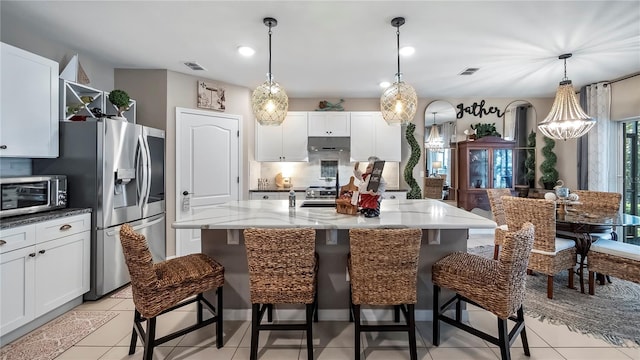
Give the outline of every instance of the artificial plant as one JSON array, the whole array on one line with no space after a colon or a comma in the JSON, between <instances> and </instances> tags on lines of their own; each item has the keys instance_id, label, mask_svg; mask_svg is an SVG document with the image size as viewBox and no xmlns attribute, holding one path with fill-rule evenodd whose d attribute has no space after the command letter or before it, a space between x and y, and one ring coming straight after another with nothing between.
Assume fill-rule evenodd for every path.
<instances>
[{"instance_id":1,"label":"artificial plant","mask_svg":"<svg viewBox=\"0 0 640 360\"><path fill-rule=\"evenodd\" d=\"M407 199L422 199L422 193L420 188L417 182L413 176L413 170L419 161L420 155L421 150L419 145L415 138L414 133L416 127L414 123L409 123L406 129L405 136L409 144L411 149L411 153L404 170L404 179L410 188L409 192L407 194Z\"/></svg>"},{"instance_id":2,"label":"artificial plant","mask_svg":"<svg viewBox=\"0 0 640 360\"><path fill-rule=\"evenodd\" d=\"M559 173L555 168L557 161L557 157L553 150L556 141L548 137L544 137L545 146L542 149L542 153L545 159L542 163L540 167L542 174L541 178L539 180L543 185L545 189L553 189L557 182L559 178Z\"/></svg>"},{"instance_id":3,"label":"artificial plant","mask_svg":"<svg viewBox=\"0 0 640 360\"><path fill-rule=\"evenodd\" d=\"M471 125L471 129L475 131L477 140L478 139L487 136L494 136L501 137L501 134L497 132L497 130L495 126L495 123L490 124L486 123L478 123L474 125Z\"/></svg>"},{"instance_id":4,"label":"artificial plant","mask_svg":"<svg viewBox=\"0 0 640 360\"><path fill-rule=\"evenodd\" d=\"M527 144L528 149L526 151L525 167L526 167L525 179L529 185L530 189L534 187L535 177L535 159L536 133L532 130L530 134L528 135Z\"/></svg>"},{"instance_id":5,"label":"artificial plant","mask_svg":"<svg viewBox=\"0 0 640 360\"><path fill-rule=\"evenodd\" d=\"M129 106L130 98L127 92L117 89L110 92L108 98L111 103L117 108L119 118L123 116L123 112L127 110Z\"/></svg>"}]
</instances>

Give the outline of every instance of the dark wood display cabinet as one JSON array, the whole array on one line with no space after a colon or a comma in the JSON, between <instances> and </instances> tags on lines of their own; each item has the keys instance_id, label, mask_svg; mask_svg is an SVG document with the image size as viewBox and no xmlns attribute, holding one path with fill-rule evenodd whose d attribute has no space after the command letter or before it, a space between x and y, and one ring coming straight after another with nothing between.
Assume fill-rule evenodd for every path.
<instances>
[{"instance_id":1,"label":"dark wood display cabinet","mask_svg":"<svg viewBox=\"0 0 640 360\"><path fill-rule=\"evenodd\" d=\"M491 210L485 189L496 188L508 188L513 190L513 179L514 163L513 154L515 145L515 141L506 141L499 137L488 136L472 141L458 142L458 163L459 173L458 196L457 206L469 210L476 208Z\"/></svg>"}]
</instances>

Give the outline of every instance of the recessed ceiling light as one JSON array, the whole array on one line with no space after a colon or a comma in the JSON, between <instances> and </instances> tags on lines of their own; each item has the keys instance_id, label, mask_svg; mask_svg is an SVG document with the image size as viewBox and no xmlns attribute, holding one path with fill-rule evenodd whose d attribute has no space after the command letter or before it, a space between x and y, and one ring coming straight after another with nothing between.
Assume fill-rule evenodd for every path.
<instances>
[{"instance_id":1,"label":"recessed ceiling light","mask_svg":"<svg viewBox=\"0 0 640 360\"><path fill-rule=\"evenodd\" d=\"M249 57L255 54L255 50L253 48L246 46L239 46L238 48L238 52L242 55L246 57Z\"/></svg>"},{"instance_id":2,"label":"recessed ceiling light","mask_svg":"<svg viewBox=\"0 0 640 360\"><path fill-rule=\"evenodd\" d=\"M399 53L404 56L409 56L414 54L415 52L415 48L410 46L405 46L401 48L400 47Z\"/></svg>"},{"instance_id":3,"label":"recessed ceiling light","mask_svg":"<svg viewBox=\"0 0 640 360\"><path fill-rule=\"evenodd\" d=\"M379 83L379 86L384 89L388 88L391 84L390 82L384 81Z\"/></svg>"}]
</instances>

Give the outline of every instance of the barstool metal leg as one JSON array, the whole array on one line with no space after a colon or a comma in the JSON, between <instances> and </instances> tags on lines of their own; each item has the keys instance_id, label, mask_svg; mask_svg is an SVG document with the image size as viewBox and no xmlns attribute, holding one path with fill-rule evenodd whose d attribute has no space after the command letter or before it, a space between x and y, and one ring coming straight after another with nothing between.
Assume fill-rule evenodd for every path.
<instances>
[{"instance_id":1,"label":"barstool metal leg","mask_svg":"<svg viewBox=\"0 0 640 360\"><path fill-rule=\"evenodd\" d=\"M409 328L408 330L409 334L409 340L410 360L417 360L417 349L415 329L415 304L408 304L407 307L408 318L407 320Z\"/></svg>"},{"instance_id":2,"label":"barstool metal leg","mask_svg":"<svg viewBox=\"0 0 640 360\"><path fill-rule=\"evenodd\" d=\"M306 328L307 350L307 354L308 360L313 360L313 319L315 304L306 304Z\"/></svg>"},{"instance_id":3,"label":"barstool metal leg","mask_svg":"<svg viewBox=\"0 0 640 360\"><path fill-rule=\"evenodd\" d=\"M221 348L223 345L223 339L224 335L223 328L223 287L218 287L217 292L217 309L216 314L217 318L216 329L216 344L217 348Z\"/></svg>"},{"instance_id":4,"label":"barstool metal leg","mask_svg":"<svg viewBox=\"0 0 640 360\"><path fill-rule=\"evenodd\" d=\"M360 360L361 347L360 344L361 337L360 320L360 305L356 305L352 304L353 315L355 327L355 340L354 344L355 360Z\"/></svg>"},{"instance_id":5,"label":"barstool metal leg","mask_svg":"<svg viewBox=\"0 0 640 360\"><path fill-rule=\"evenodd\" d=\"M250 360L257 360L258 347L259 333L258 326L259 328L260 316L259 317L260 309L260 304L252 304L252 313L251 336L251 341Z\"/></svg>"},{"instance_id":6,"label":"barstool metal leg","mask_svg":"<svg viewBox=\"0 0 640 360\"><path fill-rule=\"evenodd\" d=\"M440 327L439 320L440 310L439 303L440 287L434 284L433 291L433 321L432 342L434 346L439 346L440 340Z\"/></svg>"}]
</instances>

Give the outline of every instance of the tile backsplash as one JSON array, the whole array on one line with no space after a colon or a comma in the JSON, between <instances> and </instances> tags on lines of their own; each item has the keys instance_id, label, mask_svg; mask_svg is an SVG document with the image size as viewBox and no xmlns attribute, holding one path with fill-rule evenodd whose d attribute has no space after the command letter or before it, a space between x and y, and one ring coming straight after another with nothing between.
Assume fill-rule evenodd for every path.
<instances>
[{"instance_id":1,"label":"tile backsplash","mask_svg":"<svg viewBox=\"0 0 640 360\"><path fill-rule=\"evenodd\" d=\"M251 180L252 188L257 188L257 177L267 178L271 184L274 184L276 174L281 173L284 177L291 176L292 187L301 188L313 185L335 185L335 178L328 182L321 175L321 160L338 160L339 182L342 186L349 182L349 178L353 175L353 168L356 162L350 162L350 154L347 150L342 152L336 151L319 151L309 153L309 162L264 162L260 163L260 174ZM383 174L389 188L397 188L399 185L399 163L395 162L386 162ZM361 162L360 169L364 171L367 162Z\"/></svg>"}]
</instances>

